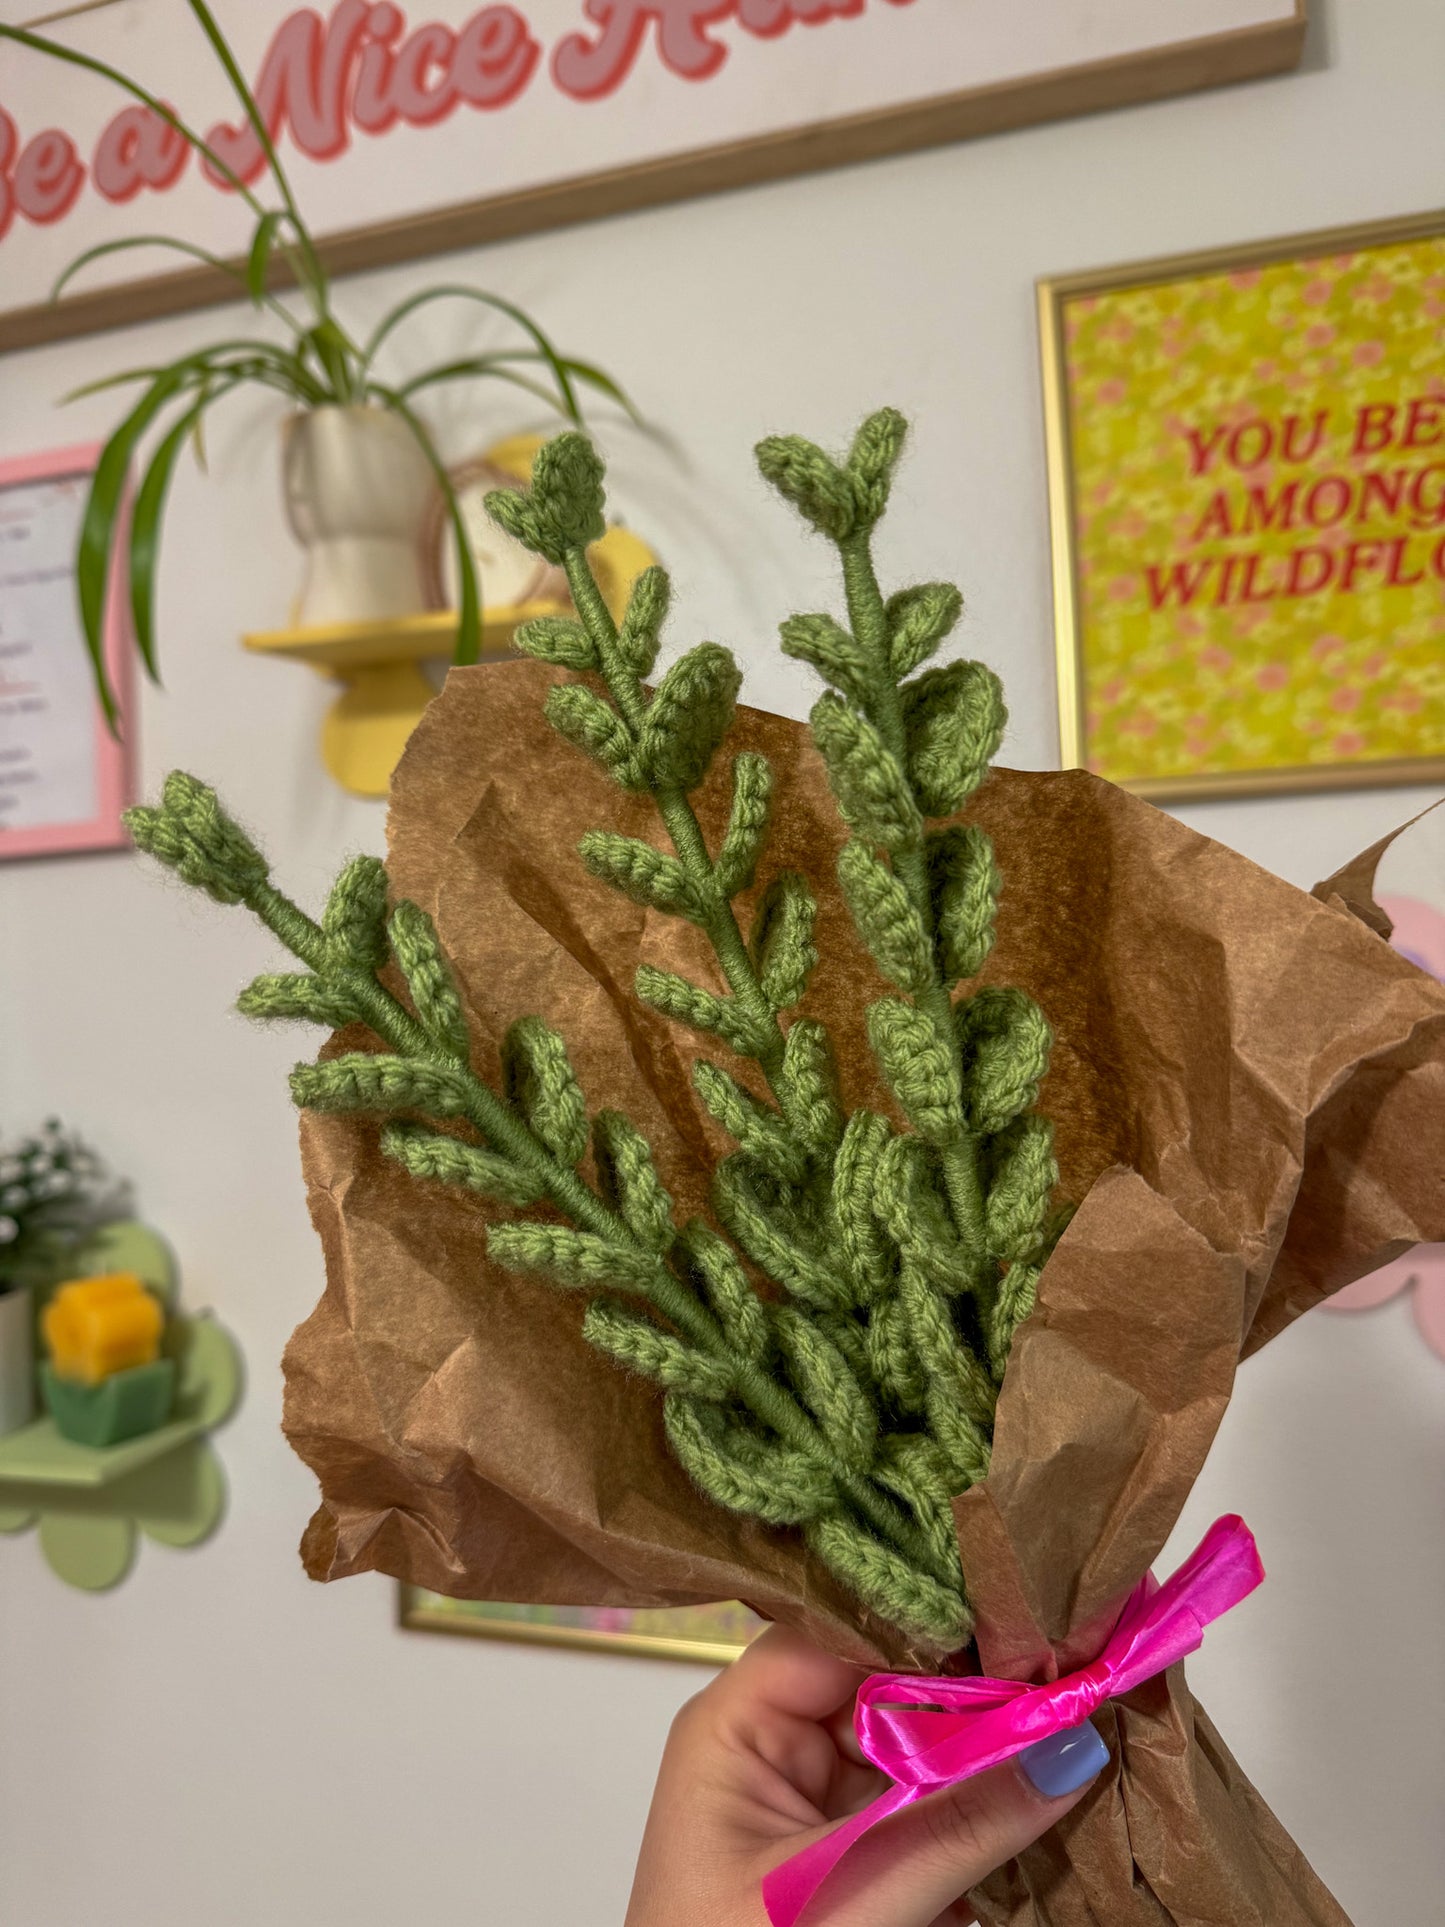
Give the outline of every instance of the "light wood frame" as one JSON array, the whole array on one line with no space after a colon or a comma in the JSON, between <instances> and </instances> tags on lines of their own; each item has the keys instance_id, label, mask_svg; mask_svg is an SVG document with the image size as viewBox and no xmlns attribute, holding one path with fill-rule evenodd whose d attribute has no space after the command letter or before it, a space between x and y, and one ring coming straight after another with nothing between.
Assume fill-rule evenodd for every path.
<instances>
[{"instance_id":1,"label":"light wood frame","mask_svg":"<svg viewBox=\"0 0 1445 1927\"><path fill-rule=\"evenodd\" d=\"M1070 437L1064 314L1067 303L1077 297L1267 265L1300 257L1331 254L1445 236L1444 207L1412 215L1276 237L1241 245L1162 257L1044 279L1037 283L1048 484L1061 765L1066 768L1088 766L1079 588L1074 537L1073 463ZM1122 787L1150 799L1230 798L1275 792L1323 791L1430 784L1445 777L1445 757L1428 757L1128 781Z\"/></svg>"},{"instance_id":2,"label":"light wood frame","mask_svg":"<svg viewBox=\"0 0 1445 1927\"><path fill-rule=\"evenodd\" d=\"M1303 55L1309 0L1295 0L1291 17L1116 58L754 138L338 232L317 240L328 273L343 276L648 207L1032 125L1290 71ZM217 270L200 267L104 287L0 314L0 353L235 301L235 281ZM276 261L275 285L286 285L286 264Z\"/></svg>"}]
</instances>

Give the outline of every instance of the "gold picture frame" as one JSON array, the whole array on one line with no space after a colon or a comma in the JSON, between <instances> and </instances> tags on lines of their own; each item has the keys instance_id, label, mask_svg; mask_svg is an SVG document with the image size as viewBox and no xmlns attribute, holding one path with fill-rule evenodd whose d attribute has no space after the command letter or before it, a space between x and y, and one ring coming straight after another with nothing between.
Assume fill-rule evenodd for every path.
<instances>
[{"instance_id":1,"label":"gold picture frame","mask_svg":"<svg viewBox=\"0 0 1445 1927\"><path fill-rule=\"evenodd\" d=\"M649 1610L519 1606L452 1599L401 1582L397 1595L399 1627L405 1629L596 1652L607 1652L723 1667L735 1659L765 1623L737 1603Z\"/></svg>"},{"instance_id":2,"label":"gold picture frame","mask_svg":"<svg viewBox=\"0 0 1445 1927\"><path fill-rule=\"evenodd\" d=\"M1243 245L1163 257L1092 271L1045 278L1037 286L1042 366L1059 707L1061 760L1065 767L1089 767L1141 795L1159 800L1430 783L1445 776L1445 493L1431 527L1441 536L1439 548L1430 551L1429 594L1439 611L1429 617L1436 633L1428 643L1421 685L1396 694L1402 703L1414 703L1426 749L1420 754L1367 754L1368 746L1351 753L1229 767L1131 769L1128 757L1101 753L1101 728L1091 725L1091 702L1106 668L1127 679L1128 666L1159 657L1159 636L1145 635L1145 644L1122 662L1120 647L1095 646L1108 623L1090 619L1104 592L1086 590L1085 577L1101 561L1120 571L1111 578L1108 593L1122 595L1126 576L1118 534L1122 516L1094 543L1088 514L1081 517L1081 497L1103 459L1112 455L1119 465L1106 476L1106 485L1117 486L1120 478L1130 494L1132 523L1146 522L1161 493L1166 496L1149 531L1156 534L1168 513L1183 501L1174 484L1141 440L1166 406L1176 410L1168 431L1177 438L1196 432L1200 438L1173 457L1191 468L1216 424L1181 428L1177 409L1190 381L1212 394L1212 412L1224 420L1238 395L1249 394L1255 413L1229 432L1242 435L1251 424L1271 421L1260 387L1250 387L1218 344L1229 337L1228 321L1219 319L1227 304L1217 299L1222 278L1259 310L1267 300L1274 300L1289 277L1282 272L1271 279L1272 269L1314 275L1305 292L1319 294L1330 270L1338 275L1335 285L1321 297L1321 319L1312 327L1327 332L1331 324L1323 317L1333 299L1351 313L1362 305L1351 298L1360 276L1389 269L1399 277L1402 311L1420 281L1439 283L1422 307L1445 317L1445 210L1431 210L1408 216L1269 239ZM1354 341L1348 383L1342 376L1338 422L1332 411L1327 426L1330 435L1354 422L1358 431L1362 406L1388 407L1393 394L1397 408L1407 411L1416 389L1442 399L1439 415L1445 417L1445 378L1420 373L1420 318L1412 311L1395 333L1409 346L1392 365L1389 346L1380 340ZM1278 355L1284 379L1301 384L1292 412L1312 430L1332 378L1319 370L1330 357L1324 353L1312 377L1310 362L1300 354L1291 368L1283 365L1299 344L1308 347L1311 330L1291 336L1288 296L1280 298ZM1178 350L1179 339L1188 340L1188 303L1196 298L1210 316L1210 361L1194 375L1150 388L1148 377L1161 363L1159 351L1170 314L1180 316L1171 345L1181 365L1190 366L1190 352ZM1096 340L1107 328L1134 329L1133 337L1119 333L1118 368L1111 384L1095 381L1092 404L1099 419L1105 411L1100 397L1107 393L1112 404L1121 382L1133 389L1133 399L1116 403L1120 419L1111 425L1112 442L1088 416L1089 402L1083 395L1086 369L1089 380L1108 372L1108 356L1077 348L1086 326ZM1250 531L1274 535L1283 485L1255 505L1253 487L1246 490ZM1229 608L1228 556L1246 553L1235 549L1215 556L1214 594L1227 598L1218 607ZM1410 467L1437 466L1430 454L1437 428L1445 458L1445 424L1432 408L1429 418L1432 441L1417 445L1421 459ZM1166 578L1150 564L1136 563L1141 585L1146 582L1151 603L1162 579L1174 587L1189 578ZM1262 578L1247 564L1232 577L1236 588L1269 586L1268 565ZM1255 680L1268 671L1268 681L1279 684L1283 672L1277 663L1260 663ZM1426 315L1434 341L1445 349L1445 325L1436 328L1432 312ZM1351 345L1337 328L1329 345L1336 357ZM1327 440L1321 444L1322 459L1339 458L1341 444ZM1381 334L1391 295L1376 292ZM1335 478L1335 501L1342 469L1336 468L1315 479ZM1353 698L1344 686L1331 694L1335 702ZM1132 435L1127 416L1132 405L1139 431ZM1314 641L1315 650L1334 633L1325 629ZM1263 431L1256 427L1250 449L1260 446ZM1208 490L1200 490L1191 505L1197 511ZM1215 517L1228 527L1228 504ZM1337 657L1348 653L1347 638L1334 637L1342 645ZM1255 372L1269 364L1269 355L1252 364ZM1263 604L1271 598L1257 593L1250 602ZM1273 422L1277 430L1289 417L1284 414ZM1207 483L1216 478L1206 471L1198 479ZM1394 588L1419 586L1403 579ZM1314 499L1296 494L1289 502ZM1395 541L1375 545L1393 550ZM1290 585L1277 575L1281 591ZM1414 567L1426 557L1414 556ZM1093 512L1096 496L1086 506ZM1445 355L1437 356L1445 371Z\"/></svg>"}]
</instances>

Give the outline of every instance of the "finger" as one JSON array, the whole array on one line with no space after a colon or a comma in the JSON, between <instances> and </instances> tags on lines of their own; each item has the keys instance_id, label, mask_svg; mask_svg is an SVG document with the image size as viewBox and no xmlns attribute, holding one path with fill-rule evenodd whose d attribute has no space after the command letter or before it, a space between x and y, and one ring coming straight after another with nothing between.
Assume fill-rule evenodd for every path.
<instances>
[{"instance_id":1,"label":"finger","mask_svg":"<svg viewBox=\"0 0 1445 1927\"><path fill-rule=\"evenodd\" d=\"M806 1921L819 1927L927 1927L996 1868L1013 1859L1082 1800L1110 1756L1092 1725L1076 1729L1033 1769L1048 1787L1069 1791L1042 1792L1017 1760L930 1796L877 1825L857 1842L824 1884Z\"/></svg>"},{"instance_id":2,"label":"finger","mask_svg":"<svg viewBox=\"0 0 1445 1927\"><path fill-rule=\"evenodd\" d=\"M868 1764L856 1731L853 1702L838 1709L823 1722L844 1760L862 1768Z\"/></svg>"},{"instance_id":3,"label":"finger","mask_svg":"<svg viewBox=\"0 0 1445 1927\"><path fill-rule=\"evenodd\" d=\"M850 1709L859 1685L868 1675L867 1669L832 1657L787 1627L773 1624L748 1646L715 1682L719 1700L740 1707L745 1704L802 1719L821 1722L845 1708Z\"/></svg>"}]
</instances>

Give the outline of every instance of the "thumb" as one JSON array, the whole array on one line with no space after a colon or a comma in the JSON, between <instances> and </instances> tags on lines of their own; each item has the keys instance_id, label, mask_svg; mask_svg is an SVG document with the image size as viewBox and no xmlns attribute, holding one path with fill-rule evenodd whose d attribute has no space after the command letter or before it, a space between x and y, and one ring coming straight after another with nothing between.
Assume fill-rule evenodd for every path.
<instances>
[{"instance_id":1,"label":"thumb","mask_svg":"<svg viewBox=\"0 0 1445 1927\"><path fill-rule=\"evenodd\" d=\"M822 1888L816 1915L817 1927L926 1927L971 1888L1027 1848L1079 1802L1110 1756L1095 1727L1087 1723L1040 1742L1004 1765L930 1795L878 1824L857 1842Z\"/></svg>"}]
</instances>

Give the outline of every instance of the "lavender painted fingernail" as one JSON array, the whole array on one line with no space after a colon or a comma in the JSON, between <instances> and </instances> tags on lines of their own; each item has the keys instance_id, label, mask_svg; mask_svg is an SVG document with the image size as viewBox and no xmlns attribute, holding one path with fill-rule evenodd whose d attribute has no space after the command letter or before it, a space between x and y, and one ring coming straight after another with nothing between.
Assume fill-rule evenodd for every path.
<instances>
[{"instance_id":1,"label":"lavender painted fingernail","mask_svg":"<svg viewBox=\"0 0 1445 1927\"><path fill-rule=\"evenodd\" d=\"M1039 1793L1049 1798L1058 1798L1073 1793L1097 1775L1108 1759L1108 1749L1093 1726L1086 1722L1079 1726L1056 1733L1022 1751L1018 1756L1023 1771Z\"/></svg>"}]
</instances>

